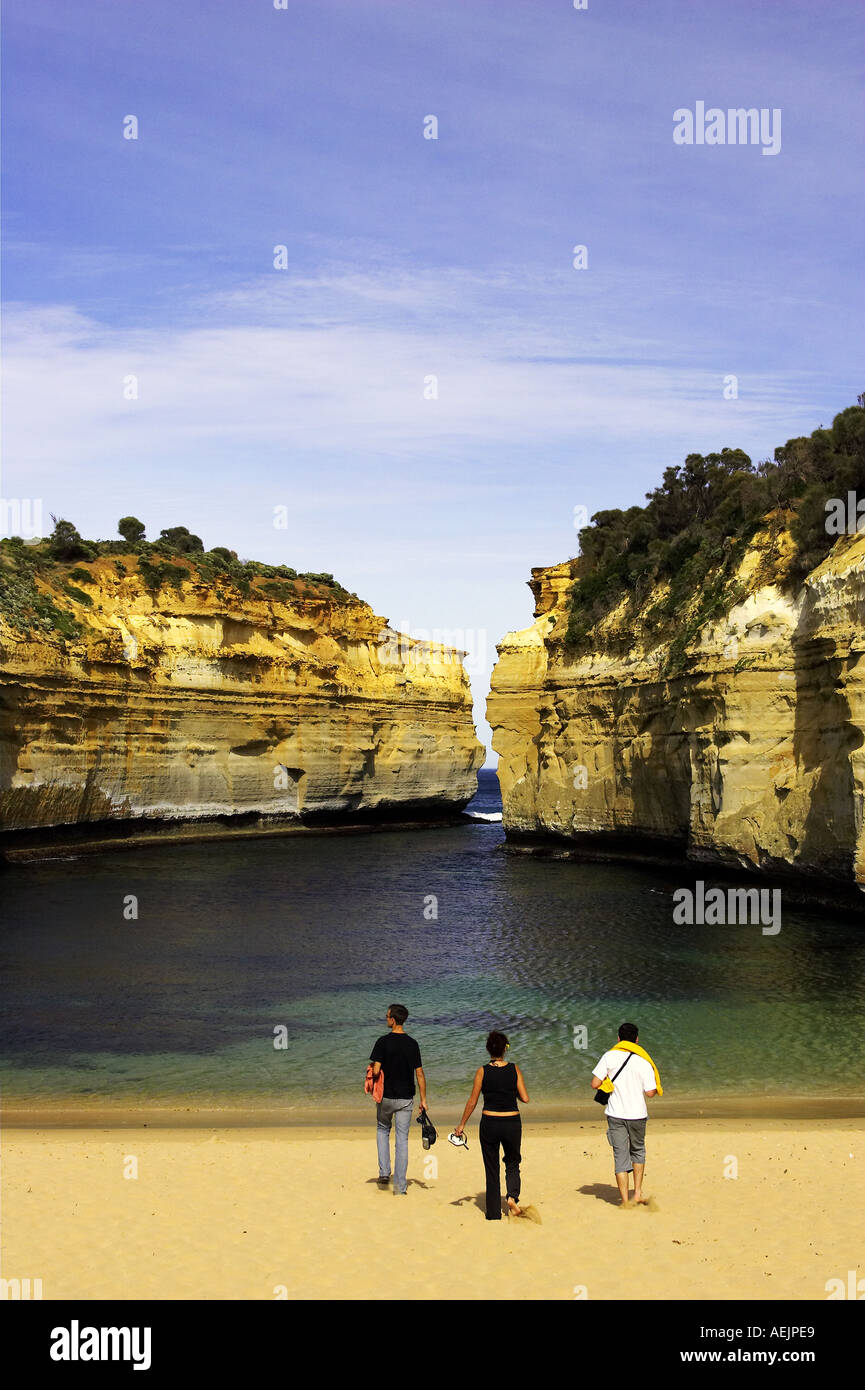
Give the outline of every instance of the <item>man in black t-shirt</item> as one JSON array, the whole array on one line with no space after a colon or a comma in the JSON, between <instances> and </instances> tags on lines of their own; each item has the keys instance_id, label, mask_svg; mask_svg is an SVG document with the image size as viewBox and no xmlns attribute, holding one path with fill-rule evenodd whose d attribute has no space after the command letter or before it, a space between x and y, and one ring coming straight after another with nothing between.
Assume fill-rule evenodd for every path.
<instances>
[{"instance_id":1,"label":"man in black t-shirt","mask_svg":"<svg viewBox=\"0 0 865 1390\"><path fill-rule=\"evenodd\" d=\"M403 1004L391 1004L385 1018L391 1032L378 1038L370 1055L375 1079L383 1069L384 1083L382 1099L376 1107L379 1185L385 1187L390 1179L390 1127L395 1123L394 1194L405 1195L407 1187L408 1138L412 1114L416 1076L421 1098L419 1112L426 1108L426 1085L418 1042L405 1033L403 1025L408 1017L408 1011Z\"/></svg>"}]
</instances>

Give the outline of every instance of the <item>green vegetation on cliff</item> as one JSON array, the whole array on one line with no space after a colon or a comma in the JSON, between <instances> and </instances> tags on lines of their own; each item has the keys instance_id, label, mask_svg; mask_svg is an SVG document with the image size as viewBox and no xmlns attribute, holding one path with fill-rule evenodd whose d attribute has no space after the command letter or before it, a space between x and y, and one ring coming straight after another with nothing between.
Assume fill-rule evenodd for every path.
<instances>
[{"instance_id":1,"label":"green vegetation on cliff","mask_svg":"<svg viewBox=\"0 0 865 1390\"><path fill-rule=\"evenodd\" d=\"M87 623L82 609L92 608L93 597L78 586L96 584L95 565L104 557L114 557L114 567L118 580L137 572L145 587L154 595L167 585L179 590L184 582L204 584L227 602L250 597L295 604L312 601L345 605L362 602L327 573L299 573L292 567L239 559L236 552L221 546L206 552L201 539L182 526L163 529L158 541L146 541L144 524L134 517L122 517L117 527L125 539L89 541L81 537L73 522L51 516L55 526L50 536L34 542L15 537L0 540L0 616L19 632L54 631L67 640L80 636Z\"/></svg>"},{"instance_id":2,"label":"green vegetation on cliff","mask_svg":"<svg viewBox=\"0 0 865 1390\"><path fill-rule=\"evenodd\" d=\"M585 648L593 627L626 598L635 615L656 585L669 585L664 598L644 616L652 625L677 628L670 644L669 674L682 668L685 649L706 622L723 616L741 596L734 577L751 539L768 522L771 535L788 526L796 549L783 581L793 588L826 556L838 537L827 529L826 502L852 491L865 499L865 397L839 414L828 429L819 428L811 436L792 439L775 451L775 460L754 465L742 450L725 448L719 453L687 456L684 465L667 467L661 485L647 495L647 506L599 511L580 533L580 551L571 592L566 643Z\"/></svg>"}]
</instances>

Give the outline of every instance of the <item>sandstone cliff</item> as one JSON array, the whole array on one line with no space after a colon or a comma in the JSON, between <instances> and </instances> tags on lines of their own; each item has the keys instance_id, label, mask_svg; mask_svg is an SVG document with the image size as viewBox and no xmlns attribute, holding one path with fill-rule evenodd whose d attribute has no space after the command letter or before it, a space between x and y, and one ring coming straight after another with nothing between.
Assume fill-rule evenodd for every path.
<instances>
[{"instance_id":1,"label":"sandstone cliff","mask_svg":"<svg viewBox=\"0 0 865 1390\"><path fill-rule=\"evenodd\" d=\"M475 772L484 757L472 726L470 686L458 652L393 634L365 603L327 586L270 585L300 592L280 600L257 581L245 595L226 583L203 583L194 566L174 568L174 583L147 587L134 553L117 560L103 557L72 573L43 568L31 585L43 617L24 624L7 603L0 632L0 821L4 833L118 820L192 824L222 818L254 825L319 817L390 816L457 812L477 790Z\"/></svg>"},{"instance_id":2,"label":"sandstone cliff","mask_svg":"<svg viewBox=\"0 0 865 1390\"><path fill-rule=\"evenodd\" d=\"M575 562L532 571L536 621L523 631L509 633L501 643L488 704L503 796L505 829L512 838L551 836L585 848L637 844L686 854L695 860L802 877L865 884L863 789L865 778L865 535L844 536L802 583L791 590L781 584L791 549L788 532L768 525L754 537L737 572L740 599L725 616L690 635L685 611L679 629L689 635L682 670L669 660L673 631L659 632L651 617L659 596L651 592L635 615L624 603L607 615L580 656L564 641Z\"/></svg>"}]
</instances>

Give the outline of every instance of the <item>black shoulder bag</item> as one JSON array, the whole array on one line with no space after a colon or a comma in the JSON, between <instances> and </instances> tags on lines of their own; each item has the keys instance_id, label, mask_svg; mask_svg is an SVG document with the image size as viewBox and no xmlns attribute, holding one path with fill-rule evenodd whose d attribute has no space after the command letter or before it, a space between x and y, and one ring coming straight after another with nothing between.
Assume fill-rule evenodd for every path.
<instances>
[{"instance_id":1,"label":"black shoulder bag","mask_svg":"<svg viewBox=\"0 0 865 1390\"><path fill-rule=\"evenodd\" d=\"M594 1096L595 1102L606 1106L606 1105L612 1097L613 1092L606 1092L597 1087ZM610 1078L613 1084L631 1059L635 1054L629 1051L625 1061L612 1078Z\"/></svg>"}]
</instances>

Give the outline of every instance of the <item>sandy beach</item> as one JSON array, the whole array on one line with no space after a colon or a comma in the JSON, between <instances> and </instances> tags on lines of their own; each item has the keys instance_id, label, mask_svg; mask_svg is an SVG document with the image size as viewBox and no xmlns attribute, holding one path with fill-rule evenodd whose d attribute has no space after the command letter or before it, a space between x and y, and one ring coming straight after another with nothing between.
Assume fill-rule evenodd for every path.
<instances>
[{"instance_id":1,"label":"sandy beach","mask_svg":"<svg viewBox=\"0 0 865 1390\"><path fill-rule=\"evenodd\" d=\"M368 1299L394 1295L415 1300L486 1299L492 1295L534 1300L617 1299L627 1292L645 1299L759 1299L826 1300L826 1281L865 1269L861 1180L865 1119L650 1119L645 1191L650 1205L625 1212L618 1207L604 1117L574 1123L523 1123L523 1199L537 1209L542 1225L523 1219L486 1223L482 1209L483 1172L476 1123L469 1124L469 1152L447 1145L445 1128L429 1153L412 1133L407 1197L376 1186L374 1119L361 1125L222 1128L4 1128L2 1136L2 1276L42 1280L43 1299Z\"/></svg>"}]
</instances>

